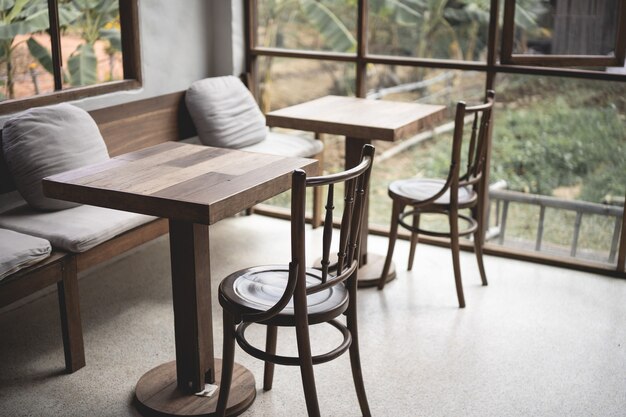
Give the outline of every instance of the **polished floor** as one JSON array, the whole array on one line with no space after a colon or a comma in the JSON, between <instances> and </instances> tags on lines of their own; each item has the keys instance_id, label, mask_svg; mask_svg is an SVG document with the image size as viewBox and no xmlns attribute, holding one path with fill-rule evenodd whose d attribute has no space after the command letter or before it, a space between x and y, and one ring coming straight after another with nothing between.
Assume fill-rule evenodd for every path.
<instances>
[{"instance_id":1,"label":"polished floor","mask_svg":"<svg viewBox=\"0 0 626 417\"><path fill-rule=\"evenodd\" d=\"M462 254L467 309L457 308L449 251L420 244L413 273L405 272L408 243L399 241L395 258L400 275L381 292L374 289L359 290L360 330L364 377L373 415L401 417L424 416L626 416L626 281L527 263L489 257L485 260L490 286L481 287L473 254ZM0 416L138 416L131 403L135 383L148 369L174 358L173 321L169 275L168 239L161 238L82 276L80 286L87 366L74 374L63 375L63 358L56 296L54 292L0 313ZM288 256L288 222L257 216L231 218L211 228L212 269L214 288L224 275L244 266L285 261ZM322 414L326 416L360 416L350 374L348 355L315 368ZM298 369L277 366L273 391L258 390L257 400L243 416L306 416ZM312 337L319 351L337 341L332 329L316 326ZM237 360L255 373L258 389L262 378L262 364L238 349ZM291 333L279 333L279 353L294 352L295 341ZM218 303L214 304L214 323L217 355L221 352L221 317ZM370 250L385 253L386 238L370 237Z\"/></svg>"}]
</instances>

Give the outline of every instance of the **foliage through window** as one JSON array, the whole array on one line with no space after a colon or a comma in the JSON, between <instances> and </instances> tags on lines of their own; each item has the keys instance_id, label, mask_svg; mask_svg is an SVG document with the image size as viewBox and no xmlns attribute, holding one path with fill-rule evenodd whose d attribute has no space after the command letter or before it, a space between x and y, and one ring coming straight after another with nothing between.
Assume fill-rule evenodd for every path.
<instances>
[{"instance_id":1,"label":"foliage through window","mask_svg":"<svg viewBox=\"0 0 626 417\"><path fill-rule=\"evenodd\" d=\"M18 100L79 87L93 86L126 79L139 80L138 66L133 65L134 59L126 55L137 55L136 40L132 40L136 0L0 0L0 101ZM126 38L126 49L122 47L122 38ZM92 95L84 91L81 96Z\"/></svg>"},{"instance_id":2,"label":"foliage through window","mask_svg":"<svg viewBox=\"0 0 626 417\"><path fill-rule=\"evenodd\" d=\"M488 235L490 249L509 254L522 250L532 255L537 252L579 265L572 257L624 273L626 256L624 200L625 185L622 173L626 168L626 70L623 66L626 17L626 1L615 0L246 0L248 32L247 68L253 81L252 87L263 110L268 111L330 94L447 105L452 117L457 100L480 103L487 89L495 88L497 96L490 175L493 190ZM370 224L388 227L391 208L386 189L390 181L411 174L435 178L448 170L451 135L449 123L398 144L376 140L377 154L370 191ZM331 172L341 168L343 139L327 136L324 166Z\"/></svg>"}]
</instances>

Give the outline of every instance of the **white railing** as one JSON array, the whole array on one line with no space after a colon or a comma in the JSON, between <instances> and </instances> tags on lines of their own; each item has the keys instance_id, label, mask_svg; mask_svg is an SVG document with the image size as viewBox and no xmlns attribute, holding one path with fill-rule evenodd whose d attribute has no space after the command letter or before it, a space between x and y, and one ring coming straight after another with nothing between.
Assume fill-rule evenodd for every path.
<instances>
[{"instance_id":1,"label":"white railing","mask_svg":"<svg viewBox=\"0 0 626 417\"><path fill-rule=\"evenodd\" d=\"M488 239L496 240L499 244L503 244L505 239L510 203L518 203L539 206L539 219L537 225L534 251L541 251L543 242L546 208L576 212L573 228L573 236L571 241L569 255L575 258L577 254L582 220L584 215L600 215L614 218L612 238L609 252L608 261L612 265L615 261L618 248L623 215L623 207L572 200L565 200L554 197L506 190L506 182L500 181L490 187L489 196L491 201L495 203L495 226L489 229L487 236Z\"/></svg>"}]
</instances>

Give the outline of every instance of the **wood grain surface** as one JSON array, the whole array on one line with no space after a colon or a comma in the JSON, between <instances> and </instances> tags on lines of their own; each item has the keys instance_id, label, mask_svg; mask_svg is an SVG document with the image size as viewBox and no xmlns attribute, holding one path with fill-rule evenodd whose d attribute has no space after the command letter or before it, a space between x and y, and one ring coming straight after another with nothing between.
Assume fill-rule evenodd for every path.
<instances>
[{"instance_id":1,"label":"wood grain surface","mask_svg":"<svg viewBox=\"0 0 626 417\"><path fill-rule=\"evenodd\" d=\"M169 362L161 365L144 374L137 384L135 392L137 405L142 414L148 416L176 416L180 415L195 416L214 416L217 402L218 392L211 397L204 397L183 394L177 387L176 376L176 362ZM228 401L227 415L231 416L240 414L250 406L256 397L256 393L254 377L250 371L235 363L233 374L233 382ZM216 379L221 378L221 360L216 359Z\"/></svg>"},{"instance_id":2,"label":"wood grain surface","mask_svg":"<svg viewBox=\"0 0 626 417\"><path fill-rule=\"evenodd\" d=\"M445 118L446 110L445 106L414 103L364 99L352 97L334 96L326 96L321 98L268 113L266 117L267 126L288 128L340 135L369 140L378 140L393 141L416 134L420 131L441 121Z\"/></svg>"},{"instance_id":3,"label":"wood grain surface","mask_svg":"<svg viewBox=\"0 0 626 417\"><path fill-rule=\"evenodd\" d=\"M212 224L289 189L293 170L302 168L310 175L317 174L318 164L316 160L271 155L171 142L168 142L116 157L106 162L52 176L43 180L44 191L49 197L202 224Z\"/></svg>"}]
</instances>

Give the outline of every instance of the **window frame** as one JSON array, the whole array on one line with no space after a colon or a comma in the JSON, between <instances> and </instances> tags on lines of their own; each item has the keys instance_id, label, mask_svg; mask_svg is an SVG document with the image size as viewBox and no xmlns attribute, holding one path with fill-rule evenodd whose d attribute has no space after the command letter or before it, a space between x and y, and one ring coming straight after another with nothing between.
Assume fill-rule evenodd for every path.
<instances>
[{"instance_id":1,"label":"window frame","mask_svg":"<svg viewBox=\"0 0 626 417\"><path fill-rule=\"evenodd\" d=\"M613 56L597 55L576 55L570 54L538 55L516 54L513 53L515 34L515 11L516 0L505 0L504 5L502 29L502 34L501 53L500 60L502 65L532 65L562 67L596 67L620 67L624 66L626 50L626 4L622 1L618 2L617 18L615 38L615 50Z\"/></svg>"},{"instance_id":2,"label":"window frame","mask_svg":"<svg viewBox=\"0 0 626 417\"><path fill-rule=\"evenodd\" d=\"M464 61L370 54L367 50L368 16L368 0L357 0L357 48L355 53L341 53L321 51L308 51L279 48L259 47L257 41L258 15L257 17L258 0L244 0L244 10L245 69L250 89L257 98L259 88L257 72L259 57L269 57L337 61L355 64L356 97L366 97L367 65L372 64L379 64L429 68L449 69L484 72L486 76L485 89L493 89L497 74L519 74L586 79L619 82L626 83L626 74L619 74L584 68L567 68L565 61L559 66L538 65L530 62L505 63L502 59L503 51L499 48L501 32L500 0L490 0L490 6L487 42L487 53L486 62ZM531 253L520 253L510 248L486 245L485 253L511 258L588 271L626 278L626 227L623 226L618 248L617 264L613 266L601 266L578 259L571 259ZM615 46L626 45L626 1L622 0L618 24L621 42ZM449 244L437 238L424 237L424 242L439 245ZM388 230L371 226L371 232L388 237ZM264 213L279 216L280 212L265 208ZM623 211L622 224L626 226L626 210ZM625 47L622 47L619 58L624 59ZM504 0L505 5L514 0ZM583 61L577 61L575 65L581 65Z\"/></svg>"},{"instance_id":3,"label":"window frame","mask_svg":"<svg viewBox=\"0 0 626 417\"><path fill-rule=\"evenodd\" d=\"M138 16L138 0L119 0L120 24L122 46L123 80L111 81L95 85L66 88L62 89L60 37L58 14L58 0L47 0L50 24L50 32L54 73L55 91L24 98L8 99L0 102L0 115L8 114L34 107L54 104L96 96L114 92L140 88L142 84L142 78L140 56L139 21Z\"/></svg>"}]
</instances>

